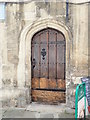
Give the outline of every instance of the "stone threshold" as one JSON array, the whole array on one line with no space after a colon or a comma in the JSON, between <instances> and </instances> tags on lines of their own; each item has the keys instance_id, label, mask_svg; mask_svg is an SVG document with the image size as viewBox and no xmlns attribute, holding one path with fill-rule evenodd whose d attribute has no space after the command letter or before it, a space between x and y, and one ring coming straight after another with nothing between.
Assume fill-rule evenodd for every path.
<instances>
[{"instance_id":1,"label":"stone threshold","mask_svg":"<svg viewBox=\"0 0 90 120\"><path fill-rule=\"evenodd\" d=\"M49 105L35 102L32 102L31 104L27 106L26 110L29 111L34 112L38 112L42 113L40 112L47 113L60 113L64 112L70 114L74 114L75 110L70 108L71 107L66 106L66 104L60 103L62 104L54 105Z\"/></svg>"}]
</instances>

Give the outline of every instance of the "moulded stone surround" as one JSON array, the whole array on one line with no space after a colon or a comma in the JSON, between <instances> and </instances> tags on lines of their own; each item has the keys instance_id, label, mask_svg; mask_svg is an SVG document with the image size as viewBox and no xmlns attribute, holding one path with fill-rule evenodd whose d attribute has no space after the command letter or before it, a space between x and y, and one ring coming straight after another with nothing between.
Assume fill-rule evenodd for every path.
<instances>
[{"instance_id":1,"label":"moulded stone surround","mask_svg":"<svg viewBox=\"0 0 90 120\"><path fill-rule=\"evenodd\" d=\"M20 44L19 57L19 61L17 73L18 77L17 75L18 86L20 87L24 87L26 83L26 86L29 86L29 84L31 88L31 41L34 34L41 30L50 27L48 28L52 28L60 31L65 35L66 43L66 86L68 82L67 75L68 73L69 75L68 70L69 65L68 61L69 57L69 52L73 49L71 49L72 47L70 43L71 39L71 37L72 37L70 32L68 28L63 24L52 19L42 19L44 20L40 20L34 24L33 25L29 25L26 27L25 28L22 32L21 35ZM67 85L66 87L66 94L67 92ZM27 78L29 79L24 79Z\"/></svg>"}]
</instances>

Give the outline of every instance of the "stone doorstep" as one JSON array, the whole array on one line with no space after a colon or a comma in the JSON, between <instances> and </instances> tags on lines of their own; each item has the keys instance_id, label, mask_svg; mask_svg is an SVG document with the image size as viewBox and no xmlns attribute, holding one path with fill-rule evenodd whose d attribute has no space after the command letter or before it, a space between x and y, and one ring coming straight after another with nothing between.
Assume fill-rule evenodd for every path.
<instances>
[{"instance_id":1,"label":"stone doorstep","mask_svg":"<svg viewBox=\"0 0 90 120\"><path fill-rule=\"evenodd\" d=\"M68 117L73 118L74 118L74 115L72 114L68 114L64 112L58 113L48 113L48 111L46 112L33 112L25 110L22 110L17 108L17 110L15 109L11 109L7 111L3 114L3 118L70 118Z\"/></svg>"},{"instance_id":2,"label":"stone doorstep","mask_svg":"<svg viewBox=\"0 0 90 120\"><path fill-rule=\"evenodd\" d=\"M65 113L64 112L68 114L74 114L75 112L75 110L68 107L64 104L56 105L52 105L40 104L36 103L32 103L28 106L27 106L26 110L29 111L36 112L47 113L51 113L49 114L54 113L63 113L61 112Z\"/></svg>"},{"instance_id":3,"label":"stone doorstep","mask_svg":"<svg viewBox=\"0 0 90 120\"><path fill-rule=\"evenodd\" d=\"M27 106L27 108L14 108L2 109L0 109L4 111L3 116L4 118L8 118L9 116L14 117L14 115L16 119L18 117L21 118L74 118L75 114L74 115L75 111L74 110L64 105L46 105L34 103L30 104L32 105ZM90 118L90 114L86 117L89 118Z\"/></svg>"},{"instance_id":4,"label":"stone doorstep","mask_svg":"<svg viewBox=\"0 0 90 120\"><path fill-rule=\"evenodd\" d=\"M63 117L67 118L68 116L68 119L70 115L72 119L74 116L74 110L69 108L69 107L66 106L62 104L60 105L48 105L44 104L46 105L42 104L32 103L28 106L26 107L28 108L16 108L12 107L11 109L11 107L7 109L1 109L4 111L3 114L3 118L10 118L8 117L13 118L11 117L16 118L18 117L19 118L65 118Z\"/></svg>"},{"instance_id":5,"label":"stone doorstep","mask_svg":"<svg viewBox=\"0 0 90 120\"><path fill-rule=\"evenodd\" d=\"M15 108L1 109L0 110L1 110L5 111L3 113L3 118L13 118L11 117L16 118L73 118L75 117L74 110L69 108L70 107L66 107L65 109L64 105L59 106L61 105L56 106L58 105L45 105L32 103L31 105L27 106L27 107L26 109L20 108ZM90 118L90 115L88 115L87 118ZM52 110L52 111L49 110L53 109ZM39 107L38 109L36 108ZM50 111L47 111L48 110Z\"/></svg>"}]
</instances>

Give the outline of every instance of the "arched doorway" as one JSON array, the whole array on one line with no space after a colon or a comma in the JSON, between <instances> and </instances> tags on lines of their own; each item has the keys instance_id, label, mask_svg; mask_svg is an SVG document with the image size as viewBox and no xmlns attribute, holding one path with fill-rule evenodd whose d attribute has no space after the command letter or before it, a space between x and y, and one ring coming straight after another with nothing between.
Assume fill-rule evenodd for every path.
<instances>
[{"instance_id":1,"label":"arched doorway","mask_svg":"<svg viewBox=\"0 0 90 120\"><path fill-rule=\"evenodd\" d=\"M55 30L56 29L46 28L48 29L44 29L35 34L32 39L31 48L32 52L31 53L31 66L32 76L31 95L32 101L37 102L55 103L65 103L66 99L65 91L66 91L65 79L65 75L66 57L66 43L64 35L59 31Z\"/></svg>"}]
</instances>

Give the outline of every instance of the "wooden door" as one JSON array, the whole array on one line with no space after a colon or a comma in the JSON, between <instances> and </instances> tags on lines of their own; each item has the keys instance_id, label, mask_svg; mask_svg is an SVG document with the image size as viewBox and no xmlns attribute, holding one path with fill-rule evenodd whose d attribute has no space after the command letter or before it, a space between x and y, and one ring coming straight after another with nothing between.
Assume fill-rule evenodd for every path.
<instances>
[{"instance_id":1,"label":"wooden door","mask_svg":"<svg viewBox=\"0 0 90 120\"><path fill-rule=\"evenodd\" d=\"M64 35L60 32L56 30L49 28L48 28L39 32L33 36L32 41L32 59L31 57L32 65L32 91L31 93L32 97L32 101L38 102L51 103L55 104L60 103L65 103L66 98L65 93L66 89L65 82L65 66L66 46L65 39Z\"/></svg>"}]
</instances>

